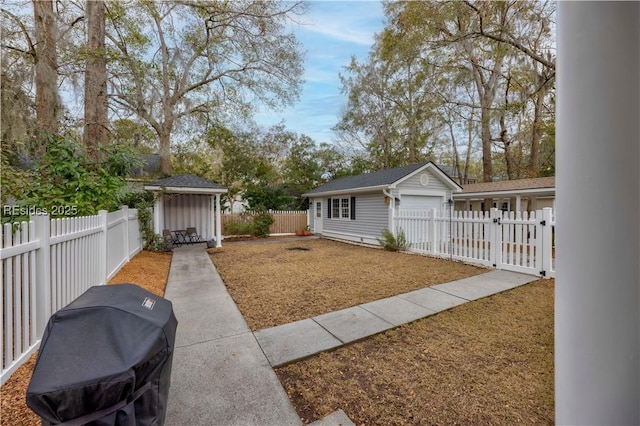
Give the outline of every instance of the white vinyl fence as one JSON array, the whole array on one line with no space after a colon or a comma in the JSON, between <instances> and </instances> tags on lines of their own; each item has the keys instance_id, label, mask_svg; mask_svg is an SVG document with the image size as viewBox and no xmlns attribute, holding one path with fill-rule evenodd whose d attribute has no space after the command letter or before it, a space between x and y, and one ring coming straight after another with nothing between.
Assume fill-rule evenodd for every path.
<instances>
[{"instance_id":1,"label":"white vinyl fence","mask_svg":"<svg viewBox=\"0 0 640 426\"><path fill-rule=\"evenodd\" d=\"M0 308L0 329L2 333L0 344L1 384L5 383L14 371L36 351L50 315L68 304L93 285L106 285L110 278L143 247L139 230L137 210L125 208L109 213L101 211L96 216L50 219L48 215L35 216L28 222L6 224L0 231L0 275L2 279L2 304Z\"/></svg>"},{"instance_id":2,"label":"white vinyl fence","mask_svg":"<svg viewBox=\"0 0 640 426\"><path fill-rule=\"evenodd\" d=\"M506 270L541 276L546 278L555 277L555 269L553 261L553 252L555 222L551 207L529 213L525 212L503 212L494 208L488 213L464 211L459 211L439 213L436 209L426 210L399 210L394 216L394 226L396 234L401 230L410 244L409 251L418 253L450 258Z\"/></svg>"}]
</instances>

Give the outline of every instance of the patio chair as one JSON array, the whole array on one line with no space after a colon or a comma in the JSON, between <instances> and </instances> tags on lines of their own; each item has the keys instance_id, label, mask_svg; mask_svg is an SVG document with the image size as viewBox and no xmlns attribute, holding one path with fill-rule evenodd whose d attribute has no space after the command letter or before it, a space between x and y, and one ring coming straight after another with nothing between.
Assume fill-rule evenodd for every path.
<instances>
[{"instance_id":1,"label":"patio chair","mask_svg":"<svg viewBox=\"0 0 640 426\"><path fill-rule=\"evenodd\" d=\"M194 227L187 227L186 231L186 235L188 243L194 243L192 244L206 242L197 232L196 228Z\"/></svg>"},{"instance_id":2,"label":"patio chair","mask_svg":"<svg viewBox=\"0 0 640 426\"><path fill-rule=\"evenodd\" d=\"M175 246L180 247L181 243L178 238L175 237L169 229L164 229L163 232L163 236L166 242L170 244L171 246Z\"/></svg>"}]
</instances>

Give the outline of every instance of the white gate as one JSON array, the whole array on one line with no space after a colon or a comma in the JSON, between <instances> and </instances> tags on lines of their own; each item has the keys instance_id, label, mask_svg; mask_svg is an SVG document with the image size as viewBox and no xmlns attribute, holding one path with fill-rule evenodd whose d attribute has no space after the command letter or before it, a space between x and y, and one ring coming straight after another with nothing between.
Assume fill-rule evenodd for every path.
<instances>
[{"instance_id":1,"label":"white gate","mask_svg":"<svg viewBox=\"0 0 640 426\"><path fill-rule=\"evenodd\" d=\"M529 214L525 212L503 212L494 208L488 213L464 211L446 212L438 215L438 210L399 210L394 217L395 233L403 231L410 244L409 251L460 260L506 270L547 277L556 276L552 265L553 245L552 227L555 223L552 218L552 209L546 208Z\"/></svg>"}]
</instances>

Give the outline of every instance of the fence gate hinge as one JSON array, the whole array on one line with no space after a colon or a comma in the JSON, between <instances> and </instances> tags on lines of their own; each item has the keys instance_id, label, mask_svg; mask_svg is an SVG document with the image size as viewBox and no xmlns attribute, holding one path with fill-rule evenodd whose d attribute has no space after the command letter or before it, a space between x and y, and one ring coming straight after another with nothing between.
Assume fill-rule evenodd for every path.
<instances>
[{"instance_id":1,"label":"fence gate hinge","mask_svg":"<svg viewBox=\"0 0 640 426\"><path fill-rule=\"evenodd\" d=\"M543 220L539 223L543 226L546 226L546 220Z\"/></svg>"},{"instance_id":2,"label":"fence gate hinge","mask_svg":"<svg viewBox=\"0 0 640 426\"><path fill-rule=\"evenodd\" d=\"M543 271L540 271L540 275L543 277L547 276L546 275L546 271L545 270L541 270Z\"/></svg>"},{"instance_id":3,"label":"fence gate hinge","mask_svg":"<svg viewBox=\"0 0 640 426\"><path fill-rule=\"evenodd\" d=\"M500 224L500 218L494 218L493 220L493 224L494 223Z\"/></svg>"}]
</instances>

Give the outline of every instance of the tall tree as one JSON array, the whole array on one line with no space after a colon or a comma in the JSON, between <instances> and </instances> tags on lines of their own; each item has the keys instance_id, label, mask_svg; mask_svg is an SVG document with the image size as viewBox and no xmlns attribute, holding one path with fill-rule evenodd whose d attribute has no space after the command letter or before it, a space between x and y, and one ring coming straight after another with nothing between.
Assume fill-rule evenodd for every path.
<instances>
[{"instance_id":1,"label":"tall tree","mask_svg":"<svg viewBox=\"0 0 640 426\"><path fill-rule=\"evenodd\" d=\"M113 70L114 102L120 107L135 113L152 127L158 135L161 172L171 174L171 136L176 126L187 119L196 117L201 122L217 122L216 118L224 109L248 116L257 101L273 107L293 102L298 96L301 84L302 58L299 45L294 36L287 31L287 20L304 6L300 3L265 2L254 0L228 2L156 2L109 3L108 18L112 31L107 36L112 46L112 55L117 64Z\"/></svg>"},{"instance_id":2,"label":"tall tree","mask_svg":"<svg viewBox=\"0 0 640 426\"><path fill-rule=\"evenodd\" d=\"M35 76L36 94L35 99L37 123L40 130L50 134L56 134L58 130L58 120L61 108L58 90L57 35L57 23L52 0L32 0L33 5L35 28Z\"/></svg>"},{"instance_id":3,"label":"tall tree","mask_svg":"<svg viewBox=\"0 0 640 426\"><path fill-rule=\"evenodd\" d=\"M87 38L86 55L84 110L84 132L83 141L89 155L96 161L100 161L100 146L108 143L107 91L107 65L105 43L105 5L103 0L88 0L86 4Z\"/></svg>"},{"instance_id":4,"label":"tall tree","mask_svg":"<svg viewBox=\"0 0 640 426\"><path fill-rule=\"evenodd\" d=\"M345 143L359 145L361 149L367 151L375 169L384 169L398 166L402 161L398 152L402 150L398 145L399 138L396 130L390 98L391 84L391 72L386 64L377 58L374 54L370 54L368 63L360 63L353 57L349 66L345 68L346 73L340 76L343 88L343 92L348 94L348 103L341 115L339 123L333 128Z\"/></svg>"},{"instance_id":5,"label":"tall tree","mask_svg":"<svg viewBox=\"0 0 640 426\"><path fill-rule=\"evenodd\" d=\"M513 0L494 2L465 0L460 2L384 2L388 22L382 35L382 52L401 52L401 56L387 56L387 60L394 57L392 66L406 62L406 58L415 58L411 63L411 68L422 67L414 76L424 72L423 86L433 85L427 92L438 101L430 109L437 109L448 104L461 110L467 109L473 113L458 113L458 122L450 122L451 114L439 114L447 126L439 130L436 123L431 123L435 140L460 139L456 133L472 135L465 130L470 121L464 118L478 114L479 120L473 122L477 128L481 143L484 181L495 179L494 162L508 162L508 177L535 176L540 166L541 141L546 123L549 100L552 96L555 71L553 52L552 28L555 6L550 2L517 1ZM410 85L411 75L396 77ZM408 122L402 126L411 134L412 123ZM469 97L468 87L473 87L475 95ZM443 137L442 133L446 128L451 137Z\"/></svg>"}]
</instances>

